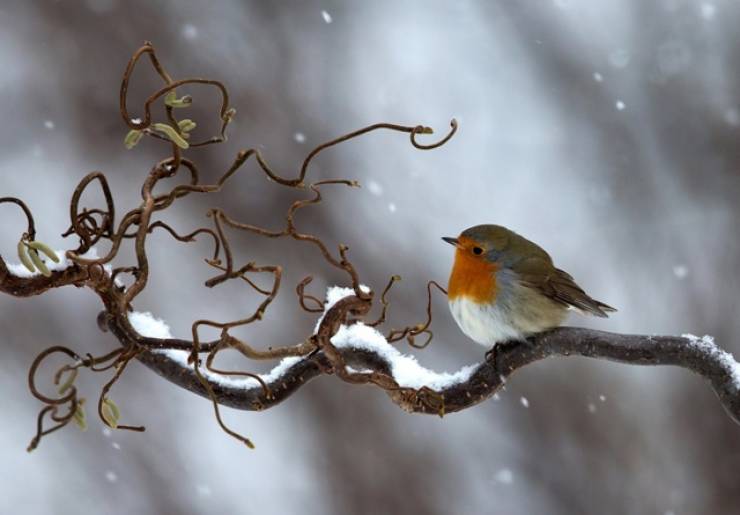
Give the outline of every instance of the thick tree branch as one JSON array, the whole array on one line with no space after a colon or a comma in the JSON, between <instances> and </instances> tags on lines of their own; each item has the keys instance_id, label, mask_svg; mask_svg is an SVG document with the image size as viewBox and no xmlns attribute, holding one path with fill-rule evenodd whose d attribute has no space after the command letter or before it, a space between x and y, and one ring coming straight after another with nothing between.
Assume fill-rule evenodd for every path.
<instances>
[{"instance_id":1,"label":"thick tree branch","mask_svg":"<svg viewBox=\"0 0 740 515\"><path fill-rule=\"evenodd\" d=\"M434 392L444 403L441 411L439 403L429 402L425 393L391 384L393 365L383 353L372 349L347 347L335 348L347 366L388 377L388 384L382 386L394 403L408 412L434 414L457 412L473 406L489 398L503 387L510 376L528 364L553 356L580 356L636 365L672 365L687 369L703 377L711 386L728 414L735 422L740 423L740 365L729 359L729 355L697 337L629 335L572 327L561 327L532 337L525 342L503 345L496 350L495 361L485 360L463 381L451 384ZM297 359L266 383L268 392L256 381L247 386L206 376L219 404L239 409L260 411L272 407L289 397L313 378L335 372L325 350ZM28 296L42 293L53 285L71 284L93 286L93 282L85 277L84 269L76 265L47 277L20 278L8 273L4 262L0 258L0 292L16 296ZM210 397L191 366L157 350L146 350L136 358L165 379L198 395ZM190 340L149 338L137 333L126 319L104 312L99 322L115 336L124 348L141 347L147 349L193 349ZM350 295L329 309L321 323L333 336L357 304L368 302ZM211 351L219 342L201 342L201 351ZM107 297L109 292L100 296L105 305L116 306L116 301Z\"/></svg>"},{"instance_id":2,"label":"thick tree branch","mask_svg":"<svg viewBox=\"0 0 740 515\"><path fill-rule=\"evenodd\" d=\"M709 383L729 415L735 422L740 423L740 394L737 374L718 353L708 352L689 337L664 336L627 335L574 327L562 327L531 337L527 342L505 346L496 353L496 363L484 361L467 380L436 391L444 399L444 413L457 412L473 406L489 398L503 387L510 376L528 364L553 356L580 356L636 365L672 365L687 369L701 376ZM322 352L311 357L299 360L268 384L274 398L268 399L258 385L252 388L239 388L218 383L213 385L220 403L237 409L260 410L276 405L294 393L308 381L321 375L328 365L328 361ZM207 396L191 370L164 355L150 352L138 358L147 366L166 379L199 395ZM392 366L382 354L365 349L344 348L339 350L348 365L389 375ZM405 410L416 413L439 414L437 407L419 401L401 389L387 391L393 401Z\"/></svg>"}]
</instances>

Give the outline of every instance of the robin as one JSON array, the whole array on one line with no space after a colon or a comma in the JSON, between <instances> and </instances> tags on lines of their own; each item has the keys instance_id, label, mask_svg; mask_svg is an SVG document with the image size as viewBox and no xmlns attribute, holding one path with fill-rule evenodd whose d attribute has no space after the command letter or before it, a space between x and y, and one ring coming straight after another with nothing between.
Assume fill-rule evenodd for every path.
<instances>
[{"instance_id":1,"label":"robin","mask_svg":"<svg viewBox=\"0 0 740 515\"><path fill-rule=\"evenodd\" d=\"M496 225L478 225L465 230L458 238L446 237L441 239L457 247L448 287L448 299L451 312L458 325L467 336L481 345L492 347L497 343L521 341L531 335L561 325L569 309L603 318L615 309L590 297L574 281L568 273L555 267L549 254L533 242L502 226Z\"/></svg>"}]
</instances>

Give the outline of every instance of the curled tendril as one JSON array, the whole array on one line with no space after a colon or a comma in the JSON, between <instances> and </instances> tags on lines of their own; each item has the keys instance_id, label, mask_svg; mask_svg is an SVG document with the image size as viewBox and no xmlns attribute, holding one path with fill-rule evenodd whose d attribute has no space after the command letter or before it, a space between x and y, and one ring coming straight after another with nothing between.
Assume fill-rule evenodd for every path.
<instances>
[{"instance_id":1,"label":"curled tendril","mask_svg":"<svg viewBox=\"0 0 740 515\"><path fill-rule=\"evenodd\" d=\"M113 376L103 387L99 396L97 407L99 418L109 427L116 429L140 432L144 431L146 427L140 426L135 426L120 424L116 420L113 424L111 420L104 412L104 407L108 398L108 393L114 384L119 380L130 361L143 351L140 349L128 349L119 355L111 366L115 368L115 372Z\"/></svg>"},{"instance_id":2,"label":"curled tendril","mask_svg":"<svg viewBox=\"0 0 740 515\"><path fill-rule=\"evenodd\" d=\"M190 85L204 85L216 88L221 96L221 105L219 114L222 124L218 135L202 141L188 144L192 148L221 142L226 140L225 132L228 125L232 120L234 111L229 105L229 97L227 89L220 81L196 78L173 80L161 64L154 48L150 42L146 43L134 53L126 67L121 84L119 98L121 116L128 127L132 130L142 131L149 128L152 124L152 116L151 112L152 104L161 98L165 102L168 120L172 125L171 129L179 136L182 136L182 131L173 114L173 108L182 107L190 104L193 98L188 95L180 99L178 105L174 106L171 100L171 94L179 87ZM128 88L133 73L139 60L144 54L148 56L153 67L165 85L147 98L144 105L144 116L143 120L131 117L127 105ZM150 136L168 141L173 139L171 135L165 136L150 132Z\"/></svg>"},{"instance_id":3,"label":"curled tendril","mask_svg":"<svg viewBox=\"0 0 740 515\"><path fill-rule=\"evenodd\" d=\"M33 396L45 404L52 405L59 405L67 403L73 400L76 396L76 388L71 387L68 392L59 397L55 398L42 394L36 385L36 374L43 361L50 356L57 353L62 354L76 361L81 361L81 358L75 352L68 348L63 346L52 346L41 352L33 361L29 370L28 379L29 389Z\"/></svg>"},{"instance_id":4,"label":"curled tendril","mask_svg":"<svg viewBox=\"0 0 740 515\"><path fill-rule=\"evenodd\" d=\"M27 452L31 452L37 448L41 439L45 436L66 426L69 422L73 418L79 404L77 400L73 399L70 404L67 414L59 416L59 407L55 405L49 405L41 409L37 418L36 433L27 447ZM57 424L44 429L44 419L48 413L51 419Z\"/></svg>"},{"instance_id":5,"label":"curled tendril","mask_svg":"<svg viewBox=\"0 0 740 515\"><path fill-rule=\"evenodd\" d=\"M36 235L35 224L33 216L31 211L25 203L19 199L12 197L0 197L0 204L5 203L11 203L15 204L20 207L26 217L27 221L27 228L24 235L27 239L34 240Z\"/></svg>"},{"instance_id":6,"label":"curled tendril","mask_svg":"<svg viewBox=\"0 0 740 515\"><path fill-rule=\"evenodd\" d=\"M323 312L324 309L323 302L316 297L305 293L305 289L313 280L313 276L308 276L299 282L296 288L296 293L298 297L301 308L305 311L311 313L316 313ZM307 301L310 301L314 303L314 307L308 306Z\"/></svg>"},{"instance_id":7,"label":"curled tendril","mask_svg":"<svg viewBox=\"0 0 740 515\"><path fill-rule=\"evenodd\" d=\"M148 232L151 233L157 228L161 228L165 230L176 240L182 242L187 243L195 241L195 237L201 234L208 234L214 239L214 252L212 260L215 262L218 258L220 251L220 243L218 235L213 230L206 228L200 228L185 235L178 234L172 227L161 221L157 221L149 225Z\"/></svg>"},{"instance_id":8,"label":"curled tendril","mask_svg":"<svg viewBox=\"0 0 740 515\"><path fill-rule=\"evenodd\" d=\"M70 219L71 225L69 229L63 236L74 234L80 238L80 245L76 252L78 254L84 254L103 237L112 238L115 221L115 209L111 191L104 173L95 171L89 174L83 178L75 189L73 193L70 205ZM106 210L95 209L91 210L84 209L80 213L79 206L80 199L87 187L94 181L98 181L104 196L106 204ZM100 224L95 220L94 215L100 216Z\"/></svg>"},{"instance_id":9,"label":"curled tendril","mask_svg":"<svg viewBox=\"0 0 740 515\"><path fill-rule=\"evenodd\" d=\"M229 348L228 339L224 339L208 353L206 361L206 367L210 372L226 376L235 376L248 377L256 380L262 388L265 398L271 399L273 395L269 387L265 382L258 374L242 371L227 371L213 367L213 361L218 353L225 348Z\"/></svg>"},{"instance_id":10,"label":"curled tendril","mask_svg":"<svg viewBox=\"0 0 740 515\"><path fill-rule=\"evenodd\" d=\"M453 118L450 122L451 129L444 138L434 143L425 145L418 143L416 137L420 134L432 134L433 130L429 127L417 126L411 131L410 138L411 142L414 147L421 150L429 150L437 148L447 143L454 135L457 131L458 127L457 121Z\"/></svg>"},{"instance_id":11,"label":"curled tendril","mask_svg":"<svg viewBox=\"0 0 740 515\"><path fill-rule=\"evenodd\" d=\"M432 342L433 334L429 329L432 321L432 302L431 295L433 286L441 292L446 295L447 291L435 281L429 281L426 286L427 294L427 302L426 311L427 317L424 323L406 327L401 329L394 329L386 337L389 342L394 342L406 338L409 345L420 350L426 347ZM417 344L415 338L421 334L426 334L428 338L421 344Z\"/></svg>"},{"instance_id":12,"label":"curled tendril","mask_svg":"<svg viewBox=\"0 0 740 515\"><path fill-rule=\"evenodd\" d=\"M401 280L401 277L398 275L393 275L389 280L389 281L384 289L381 294L380 301L382 305L382 310L380 315L378 319L372 322L366 324L371 327L375 327L380 325L384 323L386 319L389 302L387 299L387 296L390 290L395 283Z\"/></svg>"},{"instance_id":13,"label":"curled tendril","mask_svg":"<svg viewBox=\"0 0 740 515\"><path fill-rule=\"evenodd\" d=\"M354 179L331 179L305 183L312 160L326 149L380 129L408 134L413 147L424 150L436 148L450 140L458 128L453 118L450 132L437 143L420 144L417 137L434 132L424 125L373 124L345 134L317 146L307 154L296 174L283 175L272 169L258 149L240 150L227 170L211 182L203 182L197 165L182 155L185 149L226 141L226 128L237 112L229 104L229 93L220 81L199 78L173 79L162 65L151 43L147 42L130 58L123 75L120 91L120 112L129 132L124 141L131 148L145 135L168 142L171 154L155 164L141 182L141 203L117 218L113 198L106 176L101 172L88 173L75 188L70 203L70 226L64 236L77 235L80 247L66 255L74 263L65 273L51 276L52 286L71 284L92 288L102 299L106 308L98 317L99 327L128 342L125 346L98 357L88 354L83 358L67 347L54 346L39 354L29 370L29 388L44 405L37 420L37 433L30 447L35 448L42 437L72 421L84 426L83 399L78 398L75 383L81 367L96 372L114 371L102 388L96 405L102 422L112 427L142 432L142 426L120 425L118 408L107 394L123 375L129 363L157 349L188 350L195 377L214 404L216 418L222 429L252 448L251 440L233 431L222 421L211 375L252 377L262 386L261 396L255 401L259 406L270 405L275 395L259 375L244 371L225 371L212 366L218 352L232 348L248 359L260 360L299 356L309 359L322 351L320 365L345 381L359 384L372 383L392 392L400 388L387 372L351 372L330 339L340 326L364 319L372 306L373 292L361 286L359 274L351 260L348 246L341 244L334 251L317 235L300 231L296 220L302 209L323 202L322 187L331 185L360 186ZM192 340L146 337L137 333L127 318L135 298L147 286L150 273L146 239L157 229L162 229L177 241L188 244L204 233L213 239L213 254L204 261L219 272L204 283L209 288L238 278L263 298L255 310L233 321L196 320L191 326ZM267 238L288 237L298 241L304 241L318 249L326 264L345 273L356 295L328 311L317 332L298 344L260 349L229 334L231 329L261 321L278 294L284 270L278 265L236 264L226 230L235 229ZM272 230L229 218L220 208L208 211L215 228L200 227L182 234L154 216L170 207L178 200L192 194L218 193L251 156L268 180L309 194L285 206L283 229ZM189 93L179 98L177 91L204 87L215 89L221 96L219 134L193 143L190 136L197 124L189 118L178 120L175 113L186 112L194 98ZM135 68L145 55L163 84L144 101L142 119L131 118L127 103L128 89ZM50 397L37 390L35 377L43 360L58 353L73 361L57 369L52 379L59 386L58 397ZM308 275L295 286L301 308L312 313L323 312L323 301L305 292L313 277ZM30 209L19 199L3 197L0 202L14 203L24 211L29 224L18 245L42 248L35 240L35 225ZM81 198L93 182L97 182L106 203L101 207L81 207ZM127 239L132 244L135 261L112 269L107 265L117 258ZM414 336L427 332L432 317L429 299L427 324L404 329L403 334L412 344ZM107 254L101 257L80 257L103 239L111 244ZM201 343L198 332L202 326L221 329L220 339ZM397 276L393 277L381 294L382 312L373 326L384 323L388 307L387 295ZM151 108L160 101L167 119L154 121ZM252 278L265 274L273 279L270 286L261 287ZM205 353L208 377L202 373L200 355ZM134 280L126 285L118 278L125 273ZM426 398L426 393L403 393ZM160 184L174 184L161 192ZM0 258L0 273L6 267ZM53 425L45 428L50 419Z\"/></svg>"},{"instance_id":14,"label":"curled tendril","mask_svg":"<svg viewBox=\"0 0 740 515\"><path fill-rule=\"evenodd\" d=\"M29 370L28 379L29 389L33 396L46 405L39 413L37 420L37 431L28 447L29 452L37 447L42 437L67 425L70 421L75 420L82 426L84 421L79 420L81 406L84 400L79 398L74 383L77 377L79 368L84 367L94 371L104 371L119 363L120 356L125 353L125 349L118 349L99 357L94 357L89 354L83 358L69 348L57 345L46 349L36 356ZM73 364L66 364L60 367L53 375L53 383L58 386L58 397L51 397L41 392L36 385L36 377L40 367L47 359L55 354L59 354L73 360ZM44 420L48 417L55 423L52 427L44 428ZM95 365L113 360L111 364L97 369ZM63 413L59 410L66 406L67 411Z\"/></svg>"}]
</instances>

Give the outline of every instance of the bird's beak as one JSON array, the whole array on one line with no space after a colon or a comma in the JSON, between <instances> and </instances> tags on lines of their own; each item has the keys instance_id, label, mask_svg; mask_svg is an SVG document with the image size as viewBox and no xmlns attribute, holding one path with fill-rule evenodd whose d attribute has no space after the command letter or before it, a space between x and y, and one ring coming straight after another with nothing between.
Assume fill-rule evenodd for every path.
<instances>
[{"instance_id":1,"label":"bird's beak","mask_svg":"<svg viewBox=\"0 0 740 515\"><path fill-rule=\"evenodd\" d=\"M457 238L449 237L442 237L442 240L454 246L459 247L459 241Z\"/></svg>"}]
</instances>

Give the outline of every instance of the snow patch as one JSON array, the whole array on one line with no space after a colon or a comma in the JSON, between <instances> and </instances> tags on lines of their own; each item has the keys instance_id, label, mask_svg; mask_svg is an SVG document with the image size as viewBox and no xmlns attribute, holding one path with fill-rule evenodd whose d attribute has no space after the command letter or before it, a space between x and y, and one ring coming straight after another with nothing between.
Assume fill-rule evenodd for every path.
<instances>
[{"instance_id":1,"label":"snow patch","mask_svg":"<svg viewBox=\"0 0 740 515\"><path fill-rule=\"evenodd\" d=\"M350 296L355 295L354 288L333 286L327 289L325 305L325 313L339 301L344 298ZM367 285L360 285L360 290L368 294L371 290Z\"/></svg>"},{"instance_id":2,"label":"snow patch","mask_svg":"<svg viewBox=\"0 0 740 515\"><path fill-rule=\"evenodd\" d=\"M143 336L153 338L167 339L173 337L170 331L168 324L162 320L155 317L149 312L138 312L134 311L128 314L128 319L134 329Z\"/></svg>"},{"instance_id":3,"label":"snow patch","mask_svg":"<svg viewBox=\"0 0 740 515\"><path fill-rule=\"evenodd\" d=\"M387 342L384 336L373 328L361 323L357 323L350 326L341 326L331 340L332 344L338 348L349 348L373 351L389 362L392 375L400 387L420 388L425 386L435 390L443 389L468 380L474 371L478 368L478 364L468 365L453 373L432 371L420 365L414 356L402 354L399 350Z\"/></svg>"},{"instance_id":4,"label":"snow patch","mask_svg":"<svg viewBox=\"0 0 740 515\"><path fill-rule=\"evenodd\" d=\"M687 333L680 336L689 340L691 346L697 349L710 358L719 362L722 367L729 373L732 378L735 388L740 391L740 363L737 362L732 354L719 348L716 344L713 337L709 335L705 335L701 337Z\"/></svg>"},{"instance_id":5,"label":"snow patch","mask_svg":"<svg viewBox=\"0 0 740 515\"><path fill-rule=\"evenodd\" d=\"M260 383L254 378L241 376L237 377L232 377L211 372L202 366L198 368L200 372L207 380L222 386L239 389L248 389L261 387ZM282 359L268 374L257 374L266 383L273 382L283 375L294 365L303 359L300 357L289 357ZM151 352L164 355L185 369L193 370L193 365L188 363L189 351L173 349L158 349Z\"/></svg>"}]
</instances>

